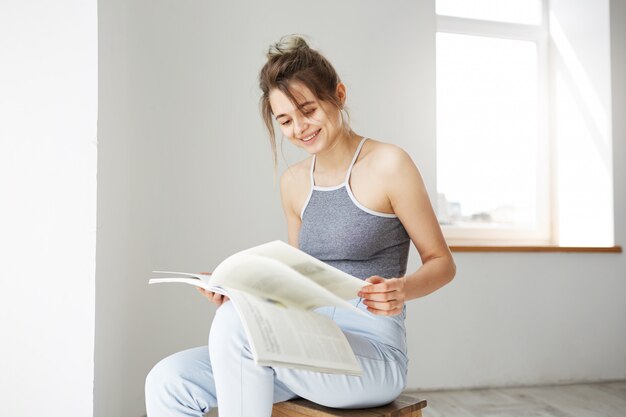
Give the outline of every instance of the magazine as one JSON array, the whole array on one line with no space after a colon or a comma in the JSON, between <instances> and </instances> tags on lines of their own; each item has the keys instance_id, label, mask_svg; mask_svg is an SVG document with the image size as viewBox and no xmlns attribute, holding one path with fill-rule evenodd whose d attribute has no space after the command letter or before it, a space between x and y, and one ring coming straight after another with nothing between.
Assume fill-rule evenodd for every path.
<instances>
[{"instance_id":1,"label":"magazine","mask_svg":"<svg viewBox=\"0 0 626 417\"><path fill-rule=\"evenodd\" d=\"M152 271L161 274L168 274L168 277L150 279L149 284L177 282L189 284L228 296L239 314L250 343L255 362L264 366L282 366L321 372L360 375L361 369L343 332L330 318L314 311L319 307L330 306L352 310L355 314L370 315L346 301L357 297L359 290L368 283L335 268L281 241L274 241L236 253L222 261L210 275L182 272Z\"/></svg>"}]
</instances>

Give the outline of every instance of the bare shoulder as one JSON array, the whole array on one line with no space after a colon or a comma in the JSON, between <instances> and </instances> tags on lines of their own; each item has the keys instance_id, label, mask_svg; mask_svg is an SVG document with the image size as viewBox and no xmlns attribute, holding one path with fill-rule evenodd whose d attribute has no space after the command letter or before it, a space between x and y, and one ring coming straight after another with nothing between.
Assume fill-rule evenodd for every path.
<instances>
[{"instance_id":1,"label":"bare shoulder","mask_svg":"<svg viewBox=\"0 0 626 417\"><path fill-rule=\"evenodd\" d=\"M282 173L280 180L281 199L283 208L287 223L288 237L289 244L295 247L299 247L299 231L301 223L301 219L300 215L309 187L305 185L310 182L309 175L311 157L290 166Z\"/></svg>"},{"instance_id":2,"label":"bare shoulder","mask_svg":"<svg viewBox=\"0 0 626 417\"><path fill-rule=\"evenodd\" d=\"M394 176L400 174L407 173L407 171L417 171L417 168L409 154L399 146L371 139L367 141L368 146L364 149L365 153L363 156L364 162L367 162L367 168L373 170L376 174L386 176Z\"/></svg>"},{"instance_id":3,"label":"bare shoulder","mask_svg":"<svg viewBox=\"0 0 626 417\"><path fill-rule=\"evenodd\" d=\"M310 188L310 172L311 156L309 158L289 166L282 174L280 180L281 201L286 212L299 213L303 204L307 197L308 191Z\"/></svg>"},{"instance_id":4,"label":"bare shoulder","mask_svg":"<svg viewBox=\"0 0 626 417\"><path fill-rule=\"evenodd\" d=\"M282 192L287 192L291 191L295 188L300 188L305 183L309 181L311 158L309 157L288 167L282 174L280 179L281 189Z\"/></svg>"}]
</instances>

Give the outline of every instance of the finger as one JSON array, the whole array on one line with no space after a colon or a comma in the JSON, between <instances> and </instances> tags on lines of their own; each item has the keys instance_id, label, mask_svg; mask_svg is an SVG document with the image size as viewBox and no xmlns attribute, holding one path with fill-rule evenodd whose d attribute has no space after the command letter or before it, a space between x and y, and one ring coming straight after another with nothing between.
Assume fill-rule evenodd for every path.
<instances>
[{"instance_id":1,"label":"finger","mask_svg":"<svg viewBox=\"0 0 626 417\"><path fill-rule=\"evenodd\" d=\"M215 293L213 298L212 301L216 303L218 306L229 300L229 298L228 297L224 295L219 293Z\"/></svg>"},{"instance_id":2,"label":"finger","mask_svg":"<svg viewBox=\"0 0 626 417\"><path fill-rule=\"evenodd\" d=\"M213 293L212 300L215 303L219 305L222 303L222 294L217 293Z\"/></svg>"},{"instance_id":3,"label":"finger","mask_svg":"<svg viewBox=\"0 0 626 417\"><path fill-rule=\"evenodd\" d=\"M359 296L363 297L367 294L378 293L384 293L389 292L394 290L390 284L391 283L385 282L380 283L368 285L360 289Z\"/></svg>"},{"instance_id":4,"label":"finger","mask_svg":"<svg viewBox=\"0 0 626 417\"><path fill-rule=\"evenodd\" d=\"M224 296L223 299L222 303L217 306L218 308L220 307L230 300L228 297Z\"/></svg>"},{"instance_id":5,"label":"finger","mask_svg":"<svg viewBox=\"0 0 626 417\"><path fill-rule=\"evenodd\" d=\"M363 303L365 305L376 310L380 310L389 311L394 310L401 307L404 303L394 300L381 302L364 300Z\"/></svg>"},{"instance_id":6,"label":"finger","mask_svg":"<svg viewBox=\"0 0 626 417\"><path fill-rule=\"evenodd\" d=\"M364 280L367 282L373 284L377 284L385 281L385 278L375 275L376 276L372 276Z\"/></svg>"},{"instance_id":7,"label":"finger","mask_svg":"<svg viewBox=\"0 0 626 417\"><path fill-rule=\"evenodd\" d=\"M393 291L402 291L404 287L404 280L397 278L391 278L387 279L383 279L383 281L378 283L369 285L362 288L359 294L374 293L381 293Z\"/></svg>"},{"instance_id":8,"label":"finger","mask_svg":"<svg viewBox=\"0 0 626 417\"><path fill-rule=\"evenodd\" d=\"M225 303L230 300L227 296L222 295L221 299L220 299L219 303L215 303L217 304L217 307L219 307Z\"/></svg>"},{"instance_id":9,"label":"finger","mask_svg":"<svg viewBox=\"0 0 626 417\"><path fill-rule=\"evenodd\" d=\"M373 284L366 286L362 288L361 289L358 294L362 297L366 294L376 293L389 292L388 287L386 283L382 283L378 284Z\"/></svg>"},{"instance_id":10,"label":"finger","mask_svg":"<svg viewBox=\"0 0 626 417\"><path fill-rule=\"evenodd\" d=\"M367 310L373 314L383 316L392 316L397 315L402 313L403 309L403 307L399 307L391 310L381 310L374 308L370 307L369 306Z\"/></svg>"},{"instance_id":11,"label":"finger","mask_svg":"<svg viewBox=\"0 0 626 417\"><path fill-rule=\"evenodd\" d=\"M366 293L362 295L363 300L376 301L383 301L383 302L396 300L399 298L399 294L395 291L388 291L390 292L370 293Z\"/></svg>"}]
</instances>

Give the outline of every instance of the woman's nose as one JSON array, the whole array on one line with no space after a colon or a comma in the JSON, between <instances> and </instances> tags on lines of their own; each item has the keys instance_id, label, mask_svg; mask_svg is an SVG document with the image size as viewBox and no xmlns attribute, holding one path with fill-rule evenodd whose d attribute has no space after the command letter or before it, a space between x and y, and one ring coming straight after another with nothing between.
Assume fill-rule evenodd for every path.
<instances>
[{"instance_id":1,"label":"woman's nose","mask_svg":"<svg viewBox=\"0 0 626 417\"><path fill-rule=\"evenodd\" d=\"M307 126L306 119L301 117L296 117L298 118L294 118L294 126L296 134L300 134L304 132L305 131Z\"/></svg>"}]
</instances>

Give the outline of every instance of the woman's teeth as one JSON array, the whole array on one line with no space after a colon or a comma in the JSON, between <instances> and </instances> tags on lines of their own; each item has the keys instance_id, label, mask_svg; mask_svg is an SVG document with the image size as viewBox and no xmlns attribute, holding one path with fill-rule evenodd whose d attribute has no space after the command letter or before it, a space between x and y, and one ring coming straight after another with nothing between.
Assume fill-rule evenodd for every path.
<instances>
[{"instance_id":1,"label":"woman's teeth","mask_svg":"<svg viewBox=\"0 0 626 417\"><path fill-rule=\"evenodd\" d=\"M314 138L319 133L319 129L318 131L309 136L302 139L301 140L305 142L307 142Z\"/></svg>"}]
</instances>

